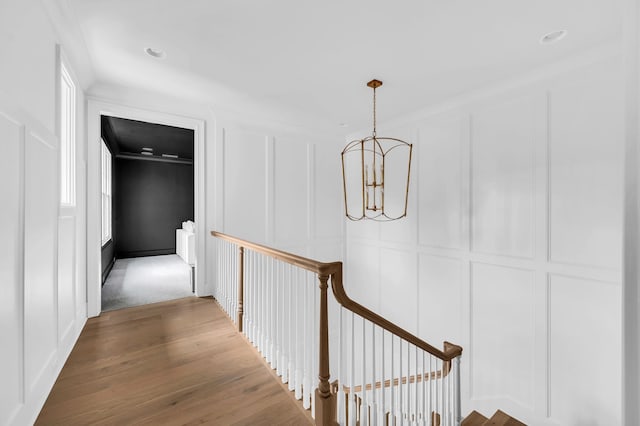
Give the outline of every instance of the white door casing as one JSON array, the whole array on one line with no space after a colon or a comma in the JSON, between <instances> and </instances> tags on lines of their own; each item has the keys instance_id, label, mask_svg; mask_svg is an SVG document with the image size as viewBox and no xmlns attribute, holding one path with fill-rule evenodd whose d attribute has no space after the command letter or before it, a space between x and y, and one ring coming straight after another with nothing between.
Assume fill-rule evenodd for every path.
<instances>
[{"instance_id":1,"label":"white door casing","mask_svg":"<svg viewBox=\"0 0 640 426\"><path fill-rule=\"evenodd\" d=\"M204 266L206 230L204 226L205 214L205 127L204 120L168 113L149 110L115 103L95 98L88 98L87 121L88 142L87 151L87 281L88 317L98 316L101 311L101 201L100 193L101 175L100 147L101 129L100 117L103 115L130 119L190 129L194 131L194 208L196 261L195 270L195 292L197 296L205 296Z\"/></svg>"}]
</instances>

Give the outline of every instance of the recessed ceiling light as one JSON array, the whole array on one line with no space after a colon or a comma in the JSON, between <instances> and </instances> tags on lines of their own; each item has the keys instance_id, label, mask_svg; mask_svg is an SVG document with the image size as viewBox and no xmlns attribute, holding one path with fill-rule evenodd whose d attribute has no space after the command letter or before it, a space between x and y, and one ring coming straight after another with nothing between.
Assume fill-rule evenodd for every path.
<instances>
[{"instance_id":1,"label":"recessed ceiling light","mask_svg":"<svg viewBox=\"0 0 640 426\"><path fill-rule=\"evenodd\" d=\"M148 47L144 49L145 53L155 58L161 59L166 57L166 53L163 51L158 49L150 48L152 47Z\"/></svg>"},{"instance_id":2,"label":"recessed ceiling light","mask_svg":"<svg viewBox=\"0 0 640 426\"><path fill-rule=\"evenodd\" d=\"M153 154L152 152L144 151L142 151L141 154L143 155L152 156Z\"/></svg>"},{"instance_id":3,"label":"recessed ceiling light","mask_svg":"<svg viewBox=\"0 0 640 426\"><path fill-rule=\"evenodd\" d=\"M153 148L149 147L144 147L143 146L142 151L147 151L152 152L153 150Z\"/></svg>"},{"instance_id":4,"label":"recessed ceiling light","mask_svg":"<svg viewBox=\"0 0 640 426\"><path fill-rule=\"evenodd\" d=\"M551 44L559 41L564 38L567 34L567 30L556 30L558 31L553 31L546 34L539 40L540 44Z\"/></svg>"},{"instance_id":5,"label":"recessed ceiling light","mask_svg":"<svg viewBox=\"0 0 640 426\"><path fill-rule=\"evenodd\" d=\"M179 158L178 155L172 154L162 154L162 157L169 158L175 158L175 159Z\"/></svg>"}]
</instances>

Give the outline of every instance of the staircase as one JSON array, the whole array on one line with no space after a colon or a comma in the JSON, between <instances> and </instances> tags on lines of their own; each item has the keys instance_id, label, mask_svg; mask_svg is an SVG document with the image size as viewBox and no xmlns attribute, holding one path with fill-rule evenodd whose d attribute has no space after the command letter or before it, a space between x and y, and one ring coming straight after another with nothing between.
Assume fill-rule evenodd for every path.
<instances>
[{"instance_id":1,"label":"staircase","mask_svg":"<svg viewBox=\"0 0 640 426\"><path fill-rule=\"evenodd\" d=\"M462 421L461 426L526 426L525 424L498 409L490 419L475 411L472 412Z\"/></svg>"},{"instance_id":2,"label":"staircase","mask_svg":"<svg viewBox=\"0 0 640 426\"><path fill-rule=\"evenodd\" d=\"M393 425L455 426L494 425L515 426L524 424L498 411L490 420L475 411L463 420L461 413L460 386L460 361L462 347L446 341L440 350L349 298L343 288L342 262L323 263L213 231L215 242L214 264L217 273L213 296L236 326L259 351L304 408L310 410L316 425L348 425L352 426ZM331 294L336 303L329 303Z\"/></svg>"}]
</instances>

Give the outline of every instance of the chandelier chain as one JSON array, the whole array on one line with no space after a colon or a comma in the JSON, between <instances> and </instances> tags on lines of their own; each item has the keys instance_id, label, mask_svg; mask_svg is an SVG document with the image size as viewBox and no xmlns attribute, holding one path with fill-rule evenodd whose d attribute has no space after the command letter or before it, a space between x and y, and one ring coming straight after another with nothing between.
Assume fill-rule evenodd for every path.
<instances>
[{"instance_id":1,"label":"chandelier chain","mask_svg":"<svg viewBox=\"0 0 640 426\"><path fill-rule=\"evenodd\" d=\"M373 135L375 138L376 134L376 89L374 86L373 91Z\"/></svg>"}]
</instances>

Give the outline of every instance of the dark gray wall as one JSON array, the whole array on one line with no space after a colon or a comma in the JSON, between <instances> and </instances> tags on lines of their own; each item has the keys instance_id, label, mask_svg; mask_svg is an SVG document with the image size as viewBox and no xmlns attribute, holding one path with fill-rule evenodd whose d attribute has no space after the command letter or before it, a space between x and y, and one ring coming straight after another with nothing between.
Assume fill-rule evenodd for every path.
<instances>
[{"instance_id":1,"label":"dark gray wall","mask_svg":"<svg viewBox=\"0 0 640 426\"><path fill-rule=\"evenodd\" d=\"M181 227L183 221L194 219L194 202L193 165L154 161L136 160L117 157L114 161L115 246L116 258L133 257L175 253L175 230Z\"/></svg>"}]
</instances>

